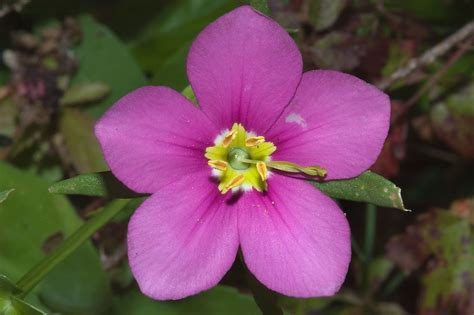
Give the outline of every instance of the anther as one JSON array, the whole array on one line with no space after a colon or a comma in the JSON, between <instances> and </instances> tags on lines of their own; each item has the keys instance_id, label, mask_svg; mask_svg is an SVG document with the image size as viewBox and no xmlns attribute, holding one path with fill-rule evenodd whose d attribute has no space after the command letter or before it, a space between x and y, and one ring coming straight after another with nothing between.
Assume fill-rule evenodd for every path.
<instances>
[{"instance_id":1,"label":"anther","mask_svg":"<svg viewBox=\"0 0 474 315\"><path fill-rule=\"evenodd\" d=\"M224 171L226 170L228 166L227 162L219 160L209 160L208 163L208 165L215 169L222 171Z\"/></svg>"},{"instance_id":2,"label":"anther","mask_svg":"<svg viewBox=\"0 0 474 315\"><path fill-rule=\"evenodd\" d=\"M245 179L243 174L240 174L232 179L226 186L226 191L239 186L244 182L244 178Z\"/></svg>"},{"instance_id":3,"label":"anther","mask_svg":"<svg viewBox=\"0 0 474 315\"><path fill-rule=\"evenodd\" d=\"M268 173L266 164L265 163L260 161L256 163L256 167L257 171L260 176L260 177L264 182L266 181L268 177Z\"/></svg>"},{"instance_id":4,"label":"anther","mask_svg":"<svg viewBox=\"0 0 474 315\"><path fill-rule=\"evenodd\" d=\"M233 129L225 136L222 142L222 146L225 148L227 148L233 141L236 138L238 131L239 130Z\"/></svg>"},{"instance_id":5,"label":"anther","mask_svg":"<svg viewBox=\"0 0 474 315\"><path fill-rule=\"evenodd\" d=\"M256 146L265 142L265 138L262 136L258 136L254 137L250 137L245 140L245 143L246 147L252 147Z\"/></svg>"}]
</instances>

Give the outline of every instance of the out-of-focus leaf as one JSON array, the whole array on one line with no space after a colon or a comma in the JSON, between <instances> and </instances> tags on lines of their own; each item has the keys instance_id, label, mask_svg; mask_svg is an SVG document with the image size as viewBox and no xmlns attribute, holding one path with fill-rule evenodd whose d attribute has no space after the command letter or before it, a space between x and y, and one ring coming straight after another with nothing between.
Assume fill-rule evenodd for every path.
<instances>
[{"instance_id":1,"label":"out-of-focus leaf","mask_svg":"<svg viewBox=\"0 0 474 315\"><path fill-rule=\"evenodd\" d=\"M282 306L284 310L290 314L306 314L312 311L321 311L327 307L338 298L334 296L329 297L311 298L295 298L281 295L278 300L280 305Z\"/></svg>"},{"instance_id":2,"label":"out-of-focus leaf","mask_svg":"<svg viewBox=\"0 0 474 315\"><path fill-rule=\"evenodd\" d=\"M2 297L0 294L0 314L5 315L44 315L48 314L44 312L22 300L19 299L14 296L6 297Z\"/></svg>"},{"instance_id":3,"label":"out-of-focus leaf","mask_svg":"<svg viewBox=\"0 0 474 315\"><path fill-rule=\"evenodd\" d=\"M411 272L422 266L428 266L422 277L422 294L419 305L419 313L438 315L449 313L470 315L474 309L474 301L472 297L472 285L474 281L474 241L469 220L463 217L459 218L451 212L444 210L436 210L419 215L415 224L406 228L406 232L391 239L388 245L388 258L406 272Z\"/></svg>"},{"instance_id":4,"label":"out-of-focus leaf","mask_svg":"<svg viewBox=\"0 0 474 315\"><path fill-rule=\"evenodd\" d=\"M72 253L127 205L128 200L114 200L108 204L102 209L97 211L94 215L66 239L53 251L39 263L26 275L16 283L21 288L33 284L44 275L50 272L51 267L67 258ZM52 272L48 276L48 281L42 287L45 293L40 294L42 300L46 305L52 309L64 312L70 312L71 306L78 311L86 312L89 310L83 307L80 300L69 305L65 305L61 294L54 290L61 287L65 290L70 290L70 285L63 277L73 269L75 273L74 277L85 279L90 277L97 278L103 278L100 262L97 261L92 270L88 270L79 267L84 263L78 259L70 260L66 270L61 264ZM98 298L107 298L102 294L105 288L98 286L91 286L85 285L84 287L93 294L96 293ZM73 296L79 295L83 292L73 292Z\"/></svg>"},{"instance_id":5,"label":"out-of-focus leaf","mask_svg":"<svg viewBox=\"0 0 474 315\"><path fill-rule=\"evenodd\" d=\"M17 109L11 98L7 96L6 98L0 99L0 160L4 158L8 154L8 149L13 143L13 138L16 128L16 123ZM0 90L2 87L0 85Z\"/></svg>"},{"instance_id":6,"label":"out-of-focus leaf","mask_svg":"<svg viewBox=\"0 0 474 315\"><path fill-rule=\"evenodd\" d=\"M268 16L271 14L270 8L269 8L267 0L250 0L250 3L253 8L258 11Z\"/></svg>"},{"instance_id":7,"label":"out-of-focus leaf","mask_svg":"<svg viewBox=\"0 0 474 315\"><path fill-rule=\"evenodd\" d=\"M387 278L392 270L394 266L393 262L383 257L379 257L371 261L367 269L368 271L368 282L371 292L374 293L379 290L380 286Z\"/></svg>"},{"instance_id":8,"label":"out-of-focus leaf","mask_svg":"<svg viewBox=\"0 0 474 315\"><path fill-rule=\"evenodd\" d=\"M311 181L313 185L314 185L322 191L333 198L347 200L370 203L378 206L396 208L401 210L408 211L404 206L401 194L401 189L390 181L377 174L368 171L355 178L347 180L336 180L324 182L319 182Z\"/></svg>"},{"instance_id":9,"label":"out-of-focus leaf","mask_svg":"<svg viewBox=\"0 0 474 315\"><path fill-rule=\"evenodd\" d=\"M15 105L13 101L9 96L7 98L0 100L0 135L12 136L15 131L16 127L16 123L15 122L17 110ZM1 148L1 143L0 146Z\"/></svg>"},{"instance_id":10,"label":"out-of-focus leaf","mask_svg":"<svg viewBox=\"0 0 474 315\"><path fill-rule=\"evenodd\" d=\"M443 102L436 104L433 108L430 115L434 130L438 137L458 153L467 158L474 158L474 134L474 81L457 93L450 96Z\"/></svg>"},{"instance_id":11,"label":"out-of-focus leaf","mask_svg":"<svg viewBox=\"0 0 474 315\"><path fill-rule=\"evenodd\" d=\"M390 315L406 315L407 313L401 306L395 303L382 302L380 303L376 303L373 307L373 313L371 314Z\"/></svg>"},{"instance_id":12,"label":"out-of-focus leaf","mask_svg":"<svg viewBox=\"0 0 474 315\"><path fill-rule=\"evenodd\" d=\"M408 274L419 268L426 260L429 254L429 252L425 244L421 241L421 237L417 226L409 226L404 234L393 236L389 241L386 246L387 258L391 260L398 267ZM418 217L420 221L425 219Z\"/></svg>"},{"instance_id":13,"label":"out-of-focus leaf","mask_svg":"<svg viewBox=\"0 0 474 315\"><path fill-rule=\"evenodd\" d=\"M252 292L255 301L258 306L262 312L263 315L283 315L283 311L279 305L278 300L278 296L275 292L270 290L261 283L248 271L246 273L247 281Z\"/></svg>"},{"instance_id":14,"label":"out-of-focus leaf","mask_svg":"<svg viewBox=\"0 0 474 315\"><path fill-rule=\"evenodd\" d=\"M60 105L67 106L78 105L96 102L101 100L108 95L110 91L110 87L104 83L100 82L93 82L89 83L85 83L79 84L74 85L67 90L65 92L63 96L60 101Z\"/></svg>"},{"instance_id":15,"label":"out-of-focus leaf","mask_svg":"<svg viewBox=\"0 0 474 315\"><path fill-rule=\"evenodd\" d=\"M450 211L456 216L460 218L462 218L466 220L473 226L474 226L474 198L468 198L470 199L466 199L458 200L456 201L451 204Z\"/></svg>"},{"instance_id":16,"label":"out-of-focus leaf","mask_svg":"<svg viewBox=\"0 0 474 315\"><path fill-rule=\"evenodd\" d=\"M91 16L81 16L80 21L83 34L83 38L81 43L76 50L80 65L78 72L74 78L73 84L80 84L90 82L102 82L111 88L111 92L104 100L91 106L88 110L90 114L97 118L103 114L114 102L127 93L137 88L146 84L144 77L138 65L126 47L115 34L103 25L97 22Z\"/></svg>"},{"instance_id":17,"label":"out-of-focus leaf","mask_svg":"<svg viewBox=\"0 0 474 315\"><path fill-rule=\"evenodd\" d=\"M214 288L199 294L182 300L165 302L163 301L155 301L148 298L142 294L137 290L132 290L122 295L116 296L115 302L115 306L113 314L120 315L127 315L131 314L136 315L162 314L171 315L220 315L224 314L229 315L260 315L261 313L251 297L240 293L236 289L222 286L218 286Z\"/></svg>"},{"instance_id":18,"label":"out-of-focus leaf","mask_svg":"<svg viewBox=\"0 0 474 315\"><path fill-rule=\"evenodd\" d=\"M351 70L359 66L364 47L359 43L348 33L333 31L324 36L315 42L309 49L312 59L317 66L321 68L328 68L336 70L346 71Z\"/></svg>"},{"instance_id":19,"label":"out-of-focus leaf","mask_svg":"<svg viewBox=\"0 0 474 315\"><path fill-rule=\"evenodd\" d=\"M468 220L460 219L445 211L440 210L435 212L432 217L433 221L429 222L422 227L421 235L426 242L429 251L436 257L431 262L429 271L422 277L424 291L421 299L420 308L420 314L429 314L440 315L449 312L453 312L453 314L471 314L474 309L473 289L474 279L474 242L470 225Z\"/></svg>"},{"instance_id":20,"label":"out-of-focus leaf","mask_svg":"<svg viewBox=\"0 0 474 315\"><path fill-rule=\"evenodd\" d=\"M395 71L406 63L413 56L415 44L410 45L407 43L393 42L389 48L389 53L387 61L385 65L382 70L382 74L385 78L390 75Z\"/></svg>"},{"instance_id":21,"label":"out-of-focus leaf","mask_svg":"<svg viewBox=\"0 0 474 315\"><path fill-rule=\"evenodd\" d=\"M74 109L64 109L61 114L59 128L60 131L64 137L65 143L69 153L69 157L79 172L84 173L102 171L108 169L103 157L100 146L93 132L95 120L88 114Z\"/></svg>"},{"instance_id":22,"label":"out-of-focus leaf","mask_svg":"<svg viewBox=\"0 0 474 315\"><path fill-rule=\"evenodd\" d=\"M408 1L390 0L385 0L384 2L387 9L392 10L402 10L410 12L420 19L449 22L457 22L468 19L471 15L465 13L467 12L474 12L474 5L472 1L456 1L434 0L412 0Z\"/></svg>"},{"instance_id":23,"label":"out-of-focus leaf","mask_svg":"<svg viewBox=\"0 0 474 315\"><path fill-rule=\"evenodd\" d=\"M7 198L9 194L13 192L15 189L13 188L11 189L9 189L4 191L0 191L0 203L4 202Z\"/></svg>"},{"instance_id":24,"label":"out-of-focus leaf","mask_svg":"<svg viewBox=\"0 0 474 315\"><path fill-rule=\"evenodd\" d=\"M444 73L440 79L440 82L444 88L452 87L461 82L466 82L466 79L470 79L474 80L474 72L471 70L474 69L474 52L467 52L460 58ZM440 63L440 67L444 65L443 63Z\"/></svg>"},{"instance_id":25,"label":"out-of-focus leaf","mask_svg":"<svg viewBox=\"0 0 474 315\"><path fill-rule=\"evenodd\" d=\"M308 7L308 20L318 32L326 29L330 27L335 23L346 4L346 0L306 0Z\"/></svg>"},{"instance_id":26,"label":"out-of-focus leaf","mask_svg":"<svg viewBox=\"0 0 474 315\"><path fill-rule=\"evenodd\" d=\"M138 39L132 43L132 51L133 53L144 70L151 74L152 84L171 86L176 89L181 90L187 85L186 66L186 60L187 52L192 41L203 28L218 17L238 5L238 1L232 0L224 0L220 1L208 0L180 0L172 2L167 10L163 10L146 28Z\"/></svg>"},{"instance_id":27,"label":"out-of-focus leaf","mask_svg":"<svg viewBox=\"0 0 474 315\"><path fill-rule=\"evenodd\" d=\"M406 141L408 133L408 123L404 121L402 123L392 124L387 138L382 149L382 150L377 159L370 169L378 174L388 178L393 177L398 175L400 170L400 161L404 159L406 155ZM391 122L397 121L403 113L405 108L402 102L394 100L391 103Z\"/></svg>"},{"instance_id":28,"label":"out-of-focus leaf","mask_svg":"<svg viewBox=\"0 0 474 315\"><path fill-rule=\"evenodd\" d=\"M62 196L51 195L47 193L48 183L42 179L31 174L17 170L4 162L0 162L0 190L14 188L15 190L0 206L0 273L4 274L14 281L18 280L23 274L45 256L44 248L51 236L58 233L62 233L66 237L74 231L82 223L67 200ZM105 309L110 301L110 289L108 285L107 278L101 268L99 258L91 244L87 242L74 253L55 268L28 297L39 306L38 298L53 311L95 314Z\"/></svg>"},{"instance_id":29,"label":"out-of-focus leaf","mask_svg":"<svg viewBox=\"0 0 474 315\"><path fill-rule=\"evenodd\" d=\"M47 314L43 312L22 300L21 300L14 296L20 292L20 290L5 276L0 274L0 314L5 315L28 315Z\"/></svg>"},{"instance_id":30,"label":"out-of-focus leaf","mask_svg":"<svg viewBox=\"0 0 474 315\"><path fill-rule=\"evenodd\" d=\"M78 176L61 181L54 184L49 187L49 192L55 194L69 194L76 195L99 196L113 198L134 198L143 196L143 194L139 194L129 189L123 184L109 171L108 172L104 172L85 174L78 175Z\"/></svg>"},{"instance_id":31,"label":"out-of-focus leaf","mask_svg":"<svg viewBox=\"0 0 474 315\"><path fill-rule=\"evenodd\" d=\"M0 274L0 296L3 295L7 295L14 294L19 292L19 289L4 275Z\"/></svg>"}]
</instances>

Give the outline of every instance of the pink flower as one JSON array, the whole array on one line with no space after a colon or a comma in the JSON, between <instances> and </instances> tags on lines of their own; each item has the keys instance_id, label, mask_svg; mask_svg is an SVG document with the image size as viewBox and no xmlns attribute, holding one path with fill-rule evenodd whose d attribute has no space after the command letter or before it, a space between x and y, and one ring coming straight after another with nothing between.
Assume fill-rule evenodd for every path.
<instances>
[{"instance_id":1,"label":"pink flower","mask_svg":"<svg viewBox=\"0 0 474 315\"><path fill-rule=\"evenodd\" d=\"M336 203L301 178L303 173L324 177L328 180L350 178L358 175L374 164L389 130L389 98L374 87L350 75L332 71L310 71L302 74L302 58L293 40L276 22L256 12L248 6L243 6L221 17L202 31L192 45L187 62L188 77L200 105L199 109L179 93L166 87L142 87L123 97L98 121L95 131L112 172L124 183L136 192L152 194L139 208L130 220L128 234L128 252L131 269L143 293L155 299L179 299L210 288L218 283L234 262L239 246L249 270L268 288L289 296L308 297L333 295L339 289L345 279L351 255L349 226L345 216Z\"/></svg>"}]
</instances>

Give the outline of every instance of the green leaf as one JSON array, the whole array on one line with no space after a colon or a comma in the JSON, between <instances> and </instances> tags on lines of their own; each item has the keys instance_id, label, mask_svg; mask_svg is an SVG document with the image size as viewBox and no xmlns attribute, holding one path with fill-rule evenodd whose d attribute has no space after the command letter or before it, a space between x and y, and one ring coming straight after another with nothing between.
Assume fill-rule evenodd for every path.
<instances>
[{"instance_id":1,"label":"green leaf","mask_svg":"<svg viewBox=\"0 0 474 315\"><path fill-rule=\"evenodd\" d=\"M4 202L7 198L9 194L13 192L15 189L11 188L13 189L6 190L4 191L0 191L0 203Z\"/></svg>"},{"instance_id":2,"label":"green leaf","mask_svg":"<svg viewBox=\"0 0 474 315\"><path fill-rule=\"evenodd\" d=\"M107 172L103 172L87 174L83 174L55 183L49 187L49 192L55 194L69 194L76 195L97 196L113 198L134 198L143 196L143 194L139 194L129 189L123 184L109 171Z\"/></svg>"},{"instance_id":3,"label":"green leaf","mask_svg":"<svg viewBox=\"0 0 474 315\"><path fill-rule=\"evenodd\" d=\"M190 101L197 106L198 106L197 98L196 97L193 90L192 89L191 85L188 85L187 87L182 90L181 94L187 98Z\"/></svg>"},{"instance_id":4,"label":"green leaf","mask_svg":"<svg viewBox=\"0 0 474 315\"><path fill-rule=\"evenodd\" d=\"M234 8L238 5L238 1L232 0L223 0L219 1L211 0L180 0L171 2L167 9L163 10L145 29L140 37L132 43L132 51L142 67L146 72L151 74L151 79L153 84L169 86L179 90L183 89L187 85L186 64L187 53L192 41L203 28L218 17Z\"/></svg>"},{"instance_id":5,"label":"green leaf","mask_svg":"<svg viewBox=\"0 0 474 315\"><path fill-rule=\"evenodd\" d=\"M438 137L455 151L461 155L469 159L474 158L474 148L472 144L474 140L474 106L472 106L474 99L474 81L471 82L455 93L453 93L443 101L435 104L431 110L430 117L433 129Z\"/></svg>"},{"instance_id":6,"label":"green leaf","mask_svg":"<svg viewBox=\"0 0 474 315\"><path fill-rule=\"evenodd\" d=\"M32 174L18 170L6 163L0 161L0 191L14 187L15 191L4 202L0 203L0 274L4 274L15 282L28 270L43 258L53 236L57 235L67 237L80 226L82 221L76 214L67 199L62 196L47 194L48 182ZM28 297L28 300L41 307L47 304L53 310L94 314L106 308L110 300L110 290L106 276L101 268L99 258L90 242L86 242L71 256L66 259L52 271ZM53 306L47 303L54 300L57 303Z\"/></svg>"},{"instance_id":7,"label":"green leaf","mask_svg":"<svg viewBox=\"0 0 474 315\"><path fill-rule=\"evenodd\" d=\"M372 294L376 293L380 288L381 284L386 280L390 273L394 268L394 263L384 257L378 257L372 260L369 265L367 269L368 275L368 288Z\"/></svg>"},{"instance_id":8,"label":"green leaf","mask_svg":"<svg viewBox=\"0 0 474 315\"><path fill-rule=\"evenodd\" d=\"M100 117L114 102L127 93L147 83L138 65L126 47L115 34L114 34L105 26L97 22L90 16L81 16L79 20L82 28L83 35L81 43L75 51L80 61L80 66L76 75L73 79L73 84L87 84L93 82L102 82L111 87L111 91L105 99L95 104L88 109L89 113L96 117Z\"/></svg>"},{"instance_id":9,"label":"green leaf","mask_svg":"<svg viewBox=\"0 0 474 315\"><path fill-rule=\"evenodd\" d=\"M420 313L432 313L436 310L447 313L451 310L459 307L459 314L467 314L467 306L472 304L472 283L474 283L474 239L472 235L472 228L467 218L458 218L448 211L438 210L423 217L422 225L418 227L423 240L426 244L431 255L434 256L430 261L430 268L422 277L423 292L420 301ZM462 310L462 305L466 306L465 311Z\"/></svg>"},{"instance_id":10,"label":"green leaf","mask_svg":"<svg viewBox=\"0 0 474 315\"><path fill-rule=\"evenodd\" d=\"M318 67L332 69L342 71L347 71L352 70L359 66L361 62L360 50L356 47L347 45L347 43L354 40L349 33L338 31L332 31L322 36L309 47L309 51L312 59Z\"/></svg>"},{"instance_id":11,"label":"green leaf","mask_svg":"<svg viewBox=\"0 0 474 315\"><path fill-rule=\"evenodd\" d=\"M26 302L13 296L5 297L0 296L0 314L5 315L46 315L46 313L33 306Z\"/></svg>"},{"instance_id":12,"label":"green leaf","mask_svg":"<svg viewBox=\"0 0 474 315\"><path fill-rule=\"evenodd\" d=\"M474 239L472 233L472 221L474 210L474 200L470 198L456 201L451 206L450 211L439 209L428 211L418 215L414 224L407 227L405 233L393 237L387 245L387 257L396 265L405 272L400 274L399 279L403 280L410 273L416 270L421 279L421 287L417 314L448 314L453 312L457 314L469 314L468 308L472 303L472 284L474 280ZM388 284L385 290L387 295L392 292L401 282L394 278L393 285Z\"/></svg>"},{"instance_id":13,"label":"green leaf","mask_svg":"<svg viewBox=\"0 0 474 315\"><path fill-rule=\"evenodd\" d=\"M131 314L136 315L162 314L171 315L239 315L243 314L248 315L261 315L260 311L253 301L251 297L240 293L236 289L223 286L218 286L199 294L182 300L172 301L157 301L149 299L137 290L132 290L122 295L116 296L114 314L119 315L127 315Z\"/></svg>"},{"instance_id":14,"label":"green leaf","mask_svg":"<svg viewBox=\"0 0 474 315\"><path fill-rule=\"evenodd\" d=\"M270 8L269 8L267 0L250 0L250 5L256 10L260 12L265 15L270 16L271 14Z\"/></svg>"},{"instance_id":15,"label":"green leaf","mask_svg":"<svg viewBox=\"0 0 474 315\"><path fill-rule=\"evenodd\" d=\"M374 173L368 171L355 178L347 180L336 180L324 182L319 182L311 181L313 185L331 197L338 199L349 200L353 201L370 203L378 206L395 208L406 211L411 211L404 207L403 201L401 195L401 189L391 182L383 177Z\"/></svg>"},{"instance_id":16,"label":"green leaf","mask_svg":"<svg viewBox=\"0 0 474 315\"><path fill-rule=\"evenodd\" d=\"M419 19L431 21L433 26L439 25L442 22L446 23L450 22L456 24L471 17L465 12L473 12L474 7L471 1L457 1L449 2L442 0L413 0L409 1L387 0L384 3L387 9L391 11L404 11L410 14L414 14Z\"/></svg>"},{"instance_id":17,"label":"green leaf","mask_svg":"<svg viewBox=\"0 0 474 315\"><path fill-rule=\"evenodd\" d=\"M47 314L29 304L24 301L17 298L14 295L19 293L21 291L5 276L0 274L0 314L5 315L26 315Z\"/></svg>"},{"instance_id":18,"label":"green leaf","mask_svg":"<svg viewBox=\"0 0 474 315\"><path fill-rule=\"evenodd\" d=\"M396 208L401 210L410 211L404 208L399 188L383 177L369 171L356 178L348 180L321 182L317 182L311 181L312 184L333 198L340 199L371 203L379 206ZM50 186L49 192L56 194L69 194L93 196L98 196L114 198L134 198L144 196L129 189L124 185L109 171L89 174L84 174L58 182Z\"/></svg>"},{"instance_id":19,"label":"green leaf","mask_svg":"<svg viewBox=\"0 0 474 315\"><path fill-rule=\"evenodd\" d=\"M94 172L107 170L108 167L104 160L100 146L93 132L95 122L94 118L85 112L70 108L65 108L60 115L59 129L64 137L65 142L69 155L69 157L78 171L82 173Z\"/></svg>"},{"instance_id":20,"label":"green leaf","mask_svg":"<svg viewBox=\"0 0 474 315\"><path fill-rule=\"evenodd\" d=\"M79 105L96 102L101 100L109 94L111 90L109 86L104 83L100 82L93 82L91 83L86 83L78 84L74 85L67 90L65 92L63 96L60 101L60 105L64 106L68 106Z\"/></svg>"},{"instance_id":21,"label":"green leaf","mask_svg":"<svg viewBox=\"0 0 474 315\"><path fill-rule=\"evenodd\" d=\"M17 293L20 291L9 279L9 278L4 275L0 274L0 296L8 295Z\"/></svg>"},{"instance_id":22,"label":"green leaf","mask_svg":"<svg viewBox=\"0 0 474 315\"><path fill-rule=\"evenodd\" d=\"M128 202L127 200L115 200L99 211L90 219L86 222L65 240L53 251L49 254L35 266L17 282L17 286L24 291L29 291L49 272L60 262L70 255L99 229L113 218L119 211L125 207ZM82 262L78 260L73 261L76 265L73 270L77 270ZM61 279L54 279L57 281L61 282ZM83 274L87 277L92 275Z\"/></svg>"},{"instance_id":23,"label":"green leaf","mask_svg":"<svg viewBox=\"0 0 474 315\"><path fill-rule=\"evenodd\" d=\"M310 312L320 314L326 314L328 313L321 311L326 308L337 299L337 296L324 297L312 298L297 298L280 295L279 300L280 305L285 309L285 313L294 314L309 314ZM314 311L320 311L318 312Z\"/></svg>"},{"instance_id":24,"label":"green leaf","mask_svg":"<svg viewBox=\"0 0 474 315\"><path fill-rule=\"evenodd\" d=\"M278 295L274 292L269 289L262 284L248 271L246 272L247 281L252 292L255 301L258 306L262 312L263 315L283 315L283 312L281 308L278 303Z\"/></svg>"},{"instance_id":25,"label":"green leaf","mask_svg":"<svg viewBox=\"0 0 474 315\"><path fill-rule=\"evenodd\" d=\"M308 7L308 18L311 24L314 26L315 30L320 31L324 30L332 26L337 20L342 11L346 5L347 1L345 0L310 0Z\"/></svg>"}]
</instances>

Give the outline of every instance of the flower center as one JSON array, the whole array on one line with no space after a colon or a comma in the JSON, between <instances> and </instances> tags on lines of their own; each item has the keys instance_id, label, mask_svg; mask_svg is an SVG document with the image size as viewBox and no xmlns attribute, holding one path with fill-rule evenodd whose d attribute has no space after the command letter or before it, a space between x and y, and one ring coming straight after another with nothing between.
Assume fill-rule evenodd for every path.
<instances>
[{"instance_id":1,"label":"flower center","mask_svg":"<svg viewBox=\"0 0 474 315\"><path fill-rule=\"evenodd\" d=\"M250 158L250 154L245 149L235 147L237 148L233 148L229 151L227 159L231 167L236 170L245 170L249 168L251 164L242 161L242 159L248 160Z\"/></svg>"},{"instance_id":2,"label":"flower center","mask_svg":"<svg viewBox=\"0 0 474 315\"><path fill-rule=\"evenodd\" d=\"M285 172L296 173L302 173L306 175L322 177L326 176L326 171L322 168L317 166L303 167L291 162L279 161L271 161L271 155L276 151L276 146L271 142L267 142L263 136L255 136L252 132L247 132L241 124L235 123L230 131L226 130L216 138L214 146L206 148L205 156L208 160L208 165L213 168L213 174L219 178L219 184L218 189L223 193L233 190L243 189L246 190L253 188L261 192L267 190L267 179L271 174L268 169L274 169Z\"/></svg>"}]
</instances>

